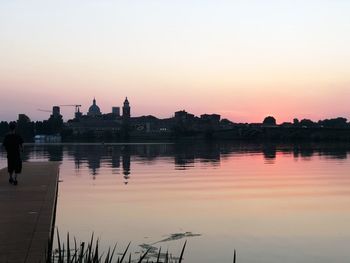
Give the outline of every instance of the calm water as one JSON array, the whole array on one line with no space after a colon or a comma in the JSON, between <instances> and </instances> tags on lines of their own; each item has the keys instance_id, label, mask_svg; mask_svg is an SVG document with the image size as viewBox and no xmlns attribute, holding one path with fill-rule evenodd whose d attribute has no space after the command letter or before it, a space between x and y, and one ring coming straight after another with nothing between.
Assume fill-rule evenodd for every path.
<instances>
[{"instance_id":1,"label":"calm water","mask_svg":"<svg viewBox=\"0 0 350 263\"><path fill-rule=\"evenodd\" d=\"M26 146L25 160L49 160L61 162L58 208L56 224L62 234L68 231L79 239L88 240L92 232L99 236L104 247L113 246L116 241L121 251L131 240L133 252L142 251L141 244L153 245L178 255L185 240L189 240L184 262L232 262L233 249L238 249L238 263L323 262L349 262L350 223L350 146L317 146L309 145L295 146L219 144L195 145L144 145L90 145ZM169 238L172 233L186 233L190 236L174 240ZM5 156L1 152L0 165L5 166Z\"/></svg>"}]
</instances>

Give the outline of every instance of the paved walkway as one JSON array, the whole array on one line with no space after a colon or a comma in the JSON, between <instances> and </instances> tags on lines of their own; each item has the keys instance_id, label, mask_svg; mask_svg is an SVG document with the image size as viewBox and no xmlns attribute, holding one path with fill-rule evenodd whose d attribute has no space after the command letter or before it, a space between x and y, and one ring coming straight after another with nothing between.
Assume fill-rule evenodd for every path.
<instances>
[{"instance_id":1,"label":"paved walkway","mask_svg":"<svg viewBox=\"0 0 350 263\"><path fill-rule=\"evenodd\" d=\"M43 261L48 245L48 241L50 237L55 216L55 210L57 191L59 167L59 163L53 162L34 162L32 163L24 163L23 168L23 172L18 178L19 185L15 186L9 184L7 170L5 169L0 170L0 263L32 263L45 262Z\"/></svg>"}]
</instances>

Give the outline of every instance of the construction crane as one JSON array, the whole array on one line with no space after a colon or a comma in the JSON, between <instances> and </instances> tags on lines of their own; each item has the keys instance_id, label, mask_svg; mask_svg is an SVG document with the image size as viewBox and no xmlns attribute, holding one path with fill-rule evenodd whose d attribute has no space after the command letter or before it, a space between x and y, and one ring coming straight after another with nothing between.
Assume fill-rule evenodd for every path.
<instances>
[{"instance_id":1,"label":"construction crane","mask_svg":"<svg viewBox=\"0 0 350 263\"><path fill-rule=\"evenodd\" d=\"M82 105L77 104L73 104L71 105L59 105L57 106L66 107L75 107L75 113L76 113L80 112L80 108Z\"/></svg>"},{"instance_id":2,"label":"construction crane","mask_svg":"<svg viewBox=\"0 0 350 263\"><path fill-rule=\"evenodd\" d=\"M38 109L36 110L38 111L45 112L52 113L52 110Z\"/></svg>"}]
</instances>

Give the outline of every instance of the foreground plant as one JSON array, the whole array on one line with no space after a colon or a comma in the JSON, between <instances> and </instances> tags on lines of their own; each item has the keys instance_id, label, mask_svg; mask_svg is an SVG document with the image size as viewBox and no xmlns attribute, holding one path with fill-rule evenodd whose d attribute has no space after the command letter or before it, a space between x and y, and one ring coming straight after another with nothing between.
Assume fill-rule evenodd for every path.
<instances>
[{"instance_id":1,"label":"foreground plant","mask_svg":"<svg viewBox=\"0 0 350 263\"><path fill-rule=\"evenodd\" d=\"M129 243L122 254L115 259L117 244L113 247L112 251L109 247L107 254L101 253L99 249L99 240L94 241L94 235L93 233L89 242L89 243L82 242L78 245L75 237L73 240L74 245L71 245L71 240L68 232L65 246L64 242L60 239L59 232L57 230L57 240L58 246L55 251L48 251L46 258L46 263L124 263L140 263L144 262L153 263L179 263L183 262L183 257L187 241L184 244L179 258L173 258L171 254L168 253L168 251L164 254L161 253L161 247L158 252L156 261L150 260L149 255L151 248L147 249L144 253L142 253L138 259L132 259L132 255L128 251L131 243ZM126 259L127 255L128 254L128 259Z\"/></svg>"}]
</instances>

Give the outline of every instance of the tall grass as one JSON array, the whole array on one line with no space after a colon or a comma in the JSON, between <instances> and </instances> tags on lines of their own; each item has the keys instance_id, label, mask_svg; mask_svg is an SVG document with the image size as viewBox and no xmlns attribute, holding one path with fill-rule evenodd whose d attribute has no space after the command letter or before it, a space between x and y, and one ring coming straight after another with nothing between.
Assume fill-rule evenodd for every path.
<instances>
[{"instance_id":1,"label":"tall grass","mask_svg":"<svg viewBox=\"0 0 350 263\"><path fill-rule=\"evenodd\" d=\"M175 263L182 263L184 258L184 254L187 242L184 243L179 257L173 257L167 250L166 253L161 253L161 249L160 247L156 255L156 259L152 260L151 258L155 258L154 253L151 257L150 252L152 247L148 249L139 256L139 258L132 258L132 254L129 252L130 242L124 250L123 253L117 254L117 244L111 249L110 247L106 253L101 252L99 248L99 239L95 239L93 233L90 240L88 243L82 242L78 244L75 238L71 239L69 233L67 235L65 244L61 239L57 229L57 249L54 251L49 251L46 255L46 263L124 263ZM233 258L233 263L236 263L237 254L235 249L234 251Z\"/></svg>"},{"instance_id":2,"label":"tall grass","mask_svg":"<svg viewBox=\"0 0 350 263\"><path fill-rule=\"evenodd\" d=\"M183 245L180 256L178 258L174 258L168 251L164 254L161 253L161 247L158 252L156 261L150 259L149 254L151 247L141 254L140 254L139 258L132 258L132 254L129 252L130 242L122 253L116 256L117 243L112 250L110 247L106 253L101 252L99 248L99 239L95 239L93 233L90 240L88 243L82 242L78 244L75 238L71 239L68 232L65 243L61 240L58 230L57 233L57 249L54 251L49 251L46 255L46 263L124 263L143 263L141 262L150 263L179 263L183 262L184 251L186 247L187 241Z\"/></svg>"}]
</instances>

